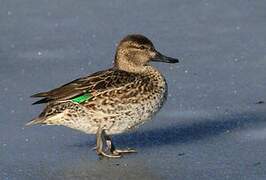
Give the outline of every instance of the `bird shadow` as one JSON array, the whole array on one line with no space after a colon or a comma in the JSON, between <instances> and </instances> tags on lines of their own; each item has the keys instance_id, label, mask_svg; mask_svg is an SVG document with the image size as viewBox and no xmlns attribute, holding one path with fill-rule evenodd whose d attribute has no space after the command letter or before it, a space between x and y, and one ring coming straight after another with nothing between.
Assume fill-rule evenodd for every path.
<instances>
[{"instance_id":1,"label":"bird shadow","mask_svg":"<svg viewBox=\"0 0 266 180\"><path fill-rule=\"evenodd\" d=\"M166 145L188 143L192 143L196 141L221 135L221 134L239 130L247 129L254 126L260 126L260 124L266 122L266 112L253 112L249 113L245 113L226 115L217 117L209 118L197 118L187 121L192 123L185 123L181 124L177 122L172 125L164 127L149 129L144 129L141 131L136 131L124 134L115 135L113 139L114 143L119 146L126 147L133 147L150 148L154 146L161 146ZM74 146L94 146L95 142L90 141L86 143L77 144Z\"/></svg>"},{"instance_id":2,"label":"bird shadow","mask_svg":"<svg viewBox=\"0 0 266 180\"><path fill-rule=\"evenodd\" d=\"M192 143L196 141L220 135L224 133L229 133L233 131L247 129L254 126L260 126L261 123L265 122L266 112L264 113L249 113L237 114L220 117L213 118L209 119L195 119L193 124L189 124L187 123L183 124L179 124L163 127L141 131L141 132L137 131L132 133L117 135L114 139L115 143L122 146L148 148L154 146L158 146L174 144L188 143Z\"/></svg>"}]
</instances>

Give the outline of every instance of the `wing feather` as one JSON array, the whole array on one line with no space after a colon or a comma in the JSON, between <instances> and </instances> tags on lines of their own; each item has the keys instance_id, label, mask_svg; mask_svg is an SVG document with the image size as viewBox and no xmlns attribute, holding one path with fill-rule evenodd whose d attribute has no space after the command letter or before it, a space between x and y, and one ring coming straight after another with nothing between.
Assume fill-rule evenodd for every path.
<instances>
[{"instance_id":1,"label":"wing feather","mask_svg":"<svg viewBox=\"0 0 266 180\"><path fill-rule=\"evenodd\" d=\"M74 98L83 94L87 92L99 92L122 86L126 84L134 81L136 77L136 74L131 73L112 68L107 70L97 72L86 77L84 77L77 79L59 87L54 89L47 92L43 92L32 95L31 97L40 97L44 98L40 100L33 103L34 104L48 103L49 102L64 100L68 100Z\"/></svg>"}]
</instances>

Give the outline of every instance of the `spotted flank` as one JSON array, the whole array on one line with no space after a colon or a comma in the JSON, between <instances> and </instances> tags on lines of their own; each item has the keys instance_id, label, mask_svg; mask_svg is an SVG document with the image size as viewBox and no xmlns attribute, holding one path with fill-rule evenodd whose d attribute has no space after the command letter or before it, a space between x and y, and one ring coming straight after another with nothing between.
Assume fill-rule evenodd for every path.
<instances>
[{"instance_id":1,"label":"spotted flank","mask_svg":"<svg viewBox=\"0 0 266 180\"><path fill-rule=\"evenodd\" d=\"M42 113L27 124L28 125L42 124L47 125L60 125L84 132L88 134L96 134L96 151L98 155L115 158L125 153L137 152L131 149L122 150L116 149L111 140L111 135L125 132L135 128L151 119L161 108L167 97L167 84L163 74L149 63L152 61L170 63L178 63L177 59L165 56L158 52L151 41L143 35L134 34L127 36L121 40L116 50L113 67L79 78L52 90L35 94L31 97L38 98L42 98L32 104L46 104Z\"/></svg>"}]
</instances>

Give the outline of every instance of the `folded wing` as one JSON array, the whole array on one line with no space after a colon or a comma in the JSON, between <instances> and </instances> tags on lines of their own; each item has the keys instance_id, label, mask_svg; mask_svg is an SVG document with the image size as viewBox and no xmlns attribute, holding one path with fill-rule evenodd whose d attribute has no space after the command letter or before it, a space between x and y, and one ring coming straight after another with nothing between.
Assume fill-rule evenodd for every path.
<instances>
[{"instance_id":1,"label":"folded wing","mask_svg":"<svg viewBox=\"0 0 266 180\"><path fill-rule=\"evenodd\" d=\"M95 92L99 92L109 90L112 88L115 88L126 85L126 84L134 82L137 77L137 76L127 72L112 68L104 71L100 71L91 75L77 79L59 87L54 89L47 92L43 92L32 95L31 97L37 97L37 98L41 97L42 99L35 102L32 104L50 103L48 102L76 99L74 100L80 99L84 100L84 97L87 97L92 98L92 94Z\"/></svg>"}]
</instances>

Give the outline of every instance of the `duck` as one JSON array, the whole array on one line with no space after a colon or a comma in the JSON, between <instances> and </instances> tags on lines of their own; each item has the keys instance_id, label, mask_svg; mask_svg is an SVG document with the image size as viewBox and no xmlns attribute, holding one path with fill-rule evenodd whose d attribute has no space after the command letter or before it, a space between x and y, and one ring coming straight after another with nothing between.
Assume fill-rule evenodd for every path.
<instances>
[{"instance_id":1,"label":"duck","mask_svg":"<svg viewBox=\"0 0 266 180\"><path fill-rule=\"evenodd\" d=\"M131 148L123 149L118 149L114 144L111 137L113 135L123 133L132 130L149 121L162 107L167 98L168 91L167 82L161 72L150 63L152 62L179 63L178 59L166 56L157 51L151 41L143 35L139 34L130 34L123 38L118 45L116 49L113 66L105 70L102 70L74 80L68 83L54 89L32 95L33 98L42 98L32 104L45 104L44 110L35 118L26 124L27 126L36 125L56 125L68 127L88 134L96 135L96 152L99 156L111 158L118 158L127 153L134 153L137 151Z\"/></svg>"}]
</instances>

